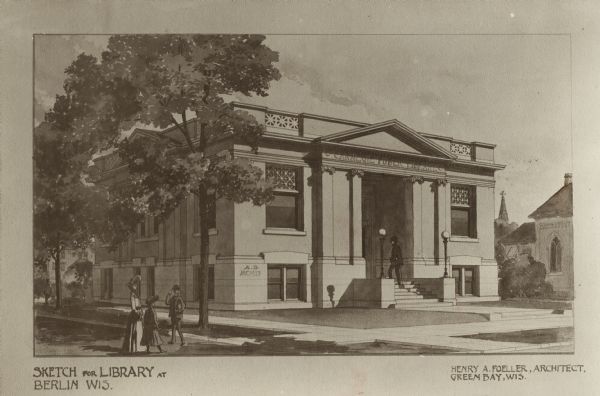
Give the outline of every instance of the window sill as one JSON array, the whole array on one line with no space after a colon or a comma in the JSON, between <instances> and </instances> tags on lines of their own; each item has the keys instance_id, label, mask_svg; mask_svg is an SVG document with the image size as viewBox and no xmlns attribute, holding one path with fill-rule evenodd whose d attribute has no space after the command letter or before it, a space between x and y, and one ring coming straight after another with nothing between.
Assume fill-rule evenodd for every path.
<instances>
[{"instance_id":1,"label":"window sill","mask_svg":"<svg viewBox=\"0 0 600 396\"><path fill-rule=\"evenodd\" d=\"M306 236L306 232L304 231L294 229L286 228L266 228L264 229L263 230L263 234L272 235L278 235L299 236Z\"/></svg>"},{"instance_id":2,"label":"window sill","mask_svg":"<svg viewBox=\"0 0 600 396\"><path fill-rule=\"evenodd\" d=\"M463 236L451 236L450 238L450 242L455 242L474 243L478 243L479 241L479 239L478 238L474 238Z\"/></svg>"},{"instance_id":3,"label":"window sill","mask_svg":"<svg viewBox=\"0 0 600 396\"><path fill-rule=\"evenodd\" d=\"M218 235L218 229L214 228L210 228L208 231L208 235L211 236ZM198 232L193 233L194 238L195 237L199 237L200 235L199 231Z\"/></svg>"},{"instance_id":4,"label":"window sill","mask_svg":"<svg viewBox=\"0 0 600 396\"><path fill-rule=\"evenodd\" d=\"M154 241L158 241L158 235L154 235L156 236L146 237L137 238L136 237L135 242L143 242Z\"/></svg>"},{"instance_id":5,"label":"window sill","mask_svg":"<svg viewBox=\"0 0 600 396\"><path fill-rule=\"evenodd\" d=\"M558 276L563 275L563 272L550 272L546 275L551 276Z\"/></svg>"}]
</instances>

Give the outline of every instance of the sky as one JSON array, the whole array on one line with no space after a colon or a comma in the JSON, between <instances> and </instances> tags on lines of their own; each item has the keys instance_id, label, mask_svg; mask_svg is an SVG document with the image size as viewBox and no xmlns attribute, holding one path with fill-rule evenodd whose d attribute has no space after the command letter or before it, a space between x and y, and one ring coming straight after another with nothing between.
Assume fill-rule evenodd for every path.
<instances>
[{"instance_id":1,"label":"sky","mask_svg":"<svg viewBox=\"0 0 600 396\"><path fill-rule=\"evenodd\" d=\"M279 53L278 67L282 75L280 80L272 83L267 98L238 96L236 100L294 112L306 112L365 122L378 122L397 119L418 131L449 136L468 141L480 141L496 144L495 161L507 166L496 174L496 215L500 204L500 192L505 191L510 220L519 223L532 220L526 217L562 186L564 173L572 172L570 45L569 36L551 35L268 35L265 44ZM43 113L52 106L55 95L63 92L64 69L81 52L99 55L106 45L108 35L35 36L35 55L34 101L36 123L43 119Z\"/></svg>"}]
</instances>

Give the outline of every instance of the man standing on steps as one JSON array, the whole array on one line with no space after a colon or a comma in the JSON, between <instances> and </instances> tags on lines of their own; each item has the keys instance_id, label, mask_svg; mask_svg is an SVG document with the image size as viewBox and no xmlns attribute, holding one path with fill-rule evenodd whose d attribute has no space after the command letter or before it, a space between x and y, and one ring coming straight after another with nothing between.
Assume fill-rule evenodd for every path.
<instances>
[{"instance_id":1,"label":"man standing on steps","mask_svg":"<svg viewBox=\"0 0 600 396\"><path fill-rule=\"evenodd\" d=\"M388 277L393 279L392 274L392 269L394 269L396 276L397 281L399 286L401 286L401 268L403 264L402 251L398 243L396 236L392 236L391 241L392 245L390 257L390 266L388 269Z\"/></svg>"}]
</instances>

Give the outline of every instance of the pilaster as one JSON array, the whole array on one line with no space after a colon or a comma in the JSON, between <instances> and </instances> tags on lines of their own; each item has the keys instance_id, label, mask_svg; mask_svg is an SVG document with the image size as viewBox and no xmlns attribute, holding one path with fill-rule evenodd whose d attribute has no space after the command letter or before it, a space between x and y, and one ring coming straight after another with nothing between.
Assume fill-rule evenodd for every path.
<instances>
[{"instance_id":1,"label":"pilaster","mask_svg":"<svg viewBox=\"0 0 600 396\"><path fill-rule=\"evenodd\" d=\"M353 264L356 258L362 259L362 178L364 175L364 171L353 169L346 174L349 182L349 214L350 218L349 237L349 255Z\"/></svg>"}]
</instances>

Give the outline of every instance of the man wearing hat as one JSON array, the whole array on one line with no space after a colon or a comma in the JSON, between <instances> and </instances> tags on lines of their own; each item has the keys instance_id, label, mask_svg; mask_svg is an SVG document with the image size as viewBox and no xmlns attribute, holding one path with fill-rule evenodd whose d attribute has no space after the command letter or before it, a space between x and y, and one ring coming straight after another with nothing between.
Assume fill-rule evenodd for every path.
<instances>
[{"instance_id":1,"label":"man wearing hat","mask_svg":"<svg viewBox=\"0 0 600 396\"><path fill-rule=\"evenodd\" d=\"M398 243L396 236L392 236L391 241L392 245L390 257L390 266L388 269L388 277L393 279L392 274L392 269L394 269L398 285L400 285L401 279L401 268L403 264L402 251Z\"/></svg>"},{"instance_id":2,"label":"man wearing hat","mask_svg":"<svg viewBox=\"0 0 600 396\"><path fill-rule=\"evenodd\" d=\"M173 344L175 340L175 330L177 330L181 341L181 345L184 347L185 343L181 329L181 326L183 317L183 313L185 309L185 303L183 299L180 294L180 289L179 285L174 285L167 295L165 300L165 304L169 306L169 316L171 320L171 339L170 344Z\"/></svg>"}]
</instances>

